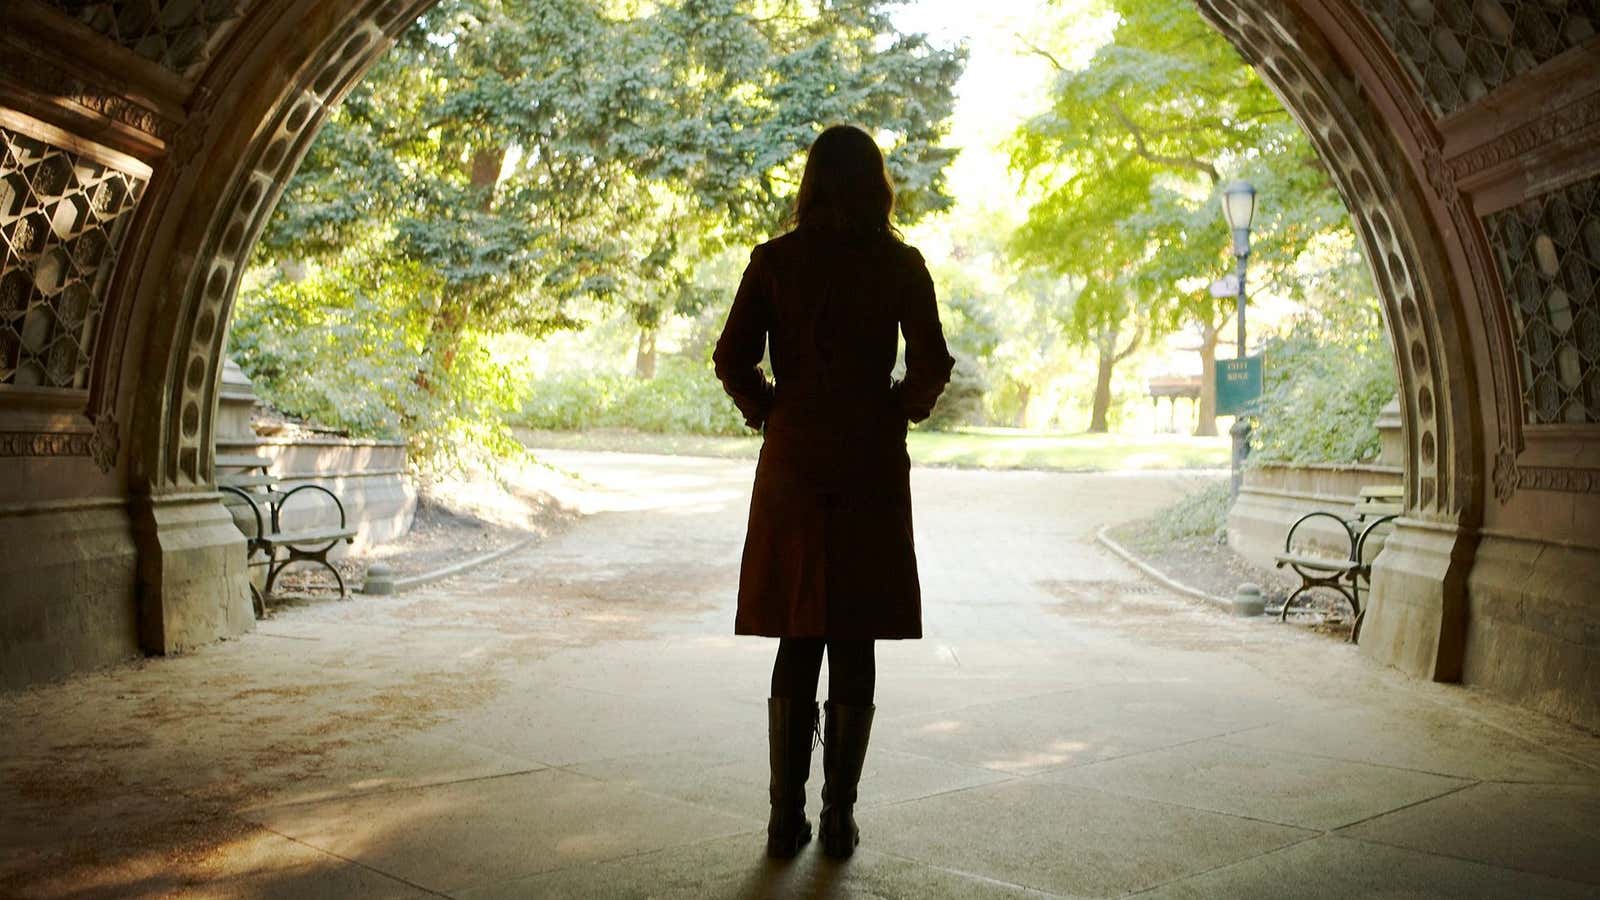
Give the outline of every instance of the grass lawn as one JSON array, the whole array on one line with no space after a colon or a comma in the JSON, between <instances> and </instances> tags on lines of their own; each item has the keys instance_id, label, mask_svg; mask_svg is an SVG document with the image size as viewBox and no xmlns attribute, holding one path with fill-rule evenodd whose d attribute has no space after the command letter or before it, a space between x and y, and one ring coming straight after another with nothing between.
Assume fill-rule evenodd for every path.
<instances>
[{"instance_id":1,"label":"grass lawn","mask_svg":"<svg viewBox=\"0 0 1600 900\"><path fill-rule=\"evenodd\" d=\"M1050 433L1001 428L972 428L954 432L912 431L908 436L908 449L913 463L923 465L1003 469L1036 469L1078 471L1220 468L1229 464L1229 437L1200 438L1182 435L1095 435L1076 433ZM660 434L613 430L566 432L518 429L518 434L529 447L755 459L762 445L759 436L722 437Z\"/></svg>"}]
</instances>

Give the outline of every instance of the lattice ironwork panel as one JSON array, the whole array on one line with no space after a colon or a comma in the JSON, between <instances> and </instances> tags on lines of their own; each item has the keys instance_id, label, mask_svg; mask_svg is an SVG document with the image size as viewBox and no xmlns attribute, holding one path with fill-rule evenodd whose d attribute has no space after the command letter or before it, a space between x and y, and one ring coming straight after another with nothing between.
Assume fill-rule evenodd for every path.
<instances>
[{"instance_id":1,"label":"lattice ironwork panel","mask_svg":"<svg viewBox=\"0 0 1600 900\"><path fill-rule=\"evenodd\" d=\"M1359 0L1375 26L1382 33L1436 115L1447 114L1588 39L1600 29L1600 0Z\"/></svg>"},{"instance_id":2,"label":"lattice ironwork panel","mask_svg":"<svg viewBox=\"0 0 1600 900\"><path fill-rule=\"evenodd\" d=\"M1592 178L1488 217L1485 221L1512 309L1522 381L1524 421L1530 424L1583 424L1600 422L1600 179Z\"/></svg>"},{"instance_id":3,"label":"lattice ironwork panel","mask_svg":"<svg viewBox=\"0 0 1600 900\"><path fill-rule=\"evenodd\" d=\"M248 0L44 0L49 4L120 45L181 75L195 76L210 57L226 28L241 17Z\"/></svg>"},{"instance_id":4,"label":"lattice ironwork panel","mask_svg":"<svg viewBox=\"0 0 1600 900\"><path fill-rule=\"evenodd\" d=\"M86 389L93 341L104 302L105 291L127 223L144 186L141 179L0 126L0 282L0 384L67 389Z\"/></svg>"}]
</instances>

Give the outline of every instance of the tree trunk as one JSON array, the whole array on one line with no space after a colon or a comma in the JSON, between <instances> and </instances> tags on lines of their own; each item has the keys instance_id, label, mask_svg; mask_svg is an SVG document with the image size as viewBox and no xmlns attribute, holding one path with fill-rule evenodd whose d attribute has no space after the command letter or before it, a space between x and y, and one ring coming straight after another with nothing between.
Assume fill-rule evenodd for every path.
<instances>
[{"instance_id":1,"label":"tree trunk","mask_svg":"<svg viewBox=\"0 0 1600 900\"><path fill-rule=\"evenodd\" d=\"M1092 404L1091 422L1088 428L1089 433L1102 434L1109 432L1108 413L1111 402L1111 383L1113 371L1116 361L1116 355L1110 348L1110 342L1100 344L1097 362L1097 375Z\"/></svg>"},{"instance_id":2,"label":"tree trunk","mask_svg":"<svg viewBox=\"0 0 1600 900\"><path fill-rule=\"evenodd\" d=\"M477 149L472 156L470 166L470 184L481 192L480 201L482 211L487 212L491 208L494 190L497 185L506 154L505 148L496 146Z\"/></svg>"},{"instance_id":3,"label":"tree trunk","mask_svg":"<svg viewBox=\"0 0 1600 900\"><path fill-rule=\"evenodd\" d=\"M1195 432L1196 436L1214 436L1218 434L1216 420L1216 351L1220 332L1219 328L1206 324L1201 326L1201 345L1198 349L1202 363L1202 371Z\"/></svg>"},{"instance_id":4,"label":"tree trunk","mask_svg":"<svg viewBox=\"0 0 1600 900\"><path fill-rule=\"evenodd\" d=\"M637 346L635 364L637 377L644 379L654 379L657 368L657 330L653 328L641 328Z\"/></svg>"},{"instance_id":5,"label":"tree trunk","mask_svg":"<svg viewBox=\"0 0 1600 900\"><path fill-rule=\"evenodd\" d=\"M1142 342L1145 331L1145 323L1141 320L1136 323L1134 331L1127 345L1123 349L1117 350L1117 342L1120 332L1120 326L1101 329L1094 342L1098 352L1096 385L1093 400L1089 433L1105 433L1109 431L1108 414L1111 403L1111 384L1114 367L1135 352Z\"/></svg>"},{"instance_id":6,"label":"tree trunk","mask_svg":"<svg viewBox=\"0 0 1600 900\"><path fill-rule=\"evenodd\" d=\"M1030 384L1022 383L1018 385L1018 405L1013 424L1017 429L1027 428L1029 407L1032 397L1032 389Z\"/></svg>"}]
</instances>

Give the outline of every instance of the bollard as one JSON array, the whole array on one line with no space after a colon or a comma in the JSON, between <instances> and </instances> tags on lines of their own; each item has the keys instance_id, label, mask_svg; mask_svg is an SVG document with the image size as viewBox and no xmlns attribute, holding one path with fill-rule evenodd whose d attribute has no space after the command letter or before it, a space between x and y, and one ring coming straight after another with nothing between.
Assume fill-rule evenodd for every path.
<instances>
[{"instance_id":1,"label":"bollard","mask_svg":"<svg viewBox=\"0 0 1600 900\"><path fill-rule=\"evenodd\" d=\"M1233 615L1241 617L1251 617L1263 615L1265 608L1260 586L1253 583L1242 583L1238 587L1231 603L1231 611Z\"/></svg>"},{"instance_id":2,"label":"bollard","mask_svg":"<svg viewBox=\"0 0 1600 900\"><path fill-rule=\"evenodd\" d=\"M375 563L368 566L365 575L362 592L371 595L386 595L395 593L395 581L394 570L390 566L380 563Z\"/></svg>"}]
</instances>

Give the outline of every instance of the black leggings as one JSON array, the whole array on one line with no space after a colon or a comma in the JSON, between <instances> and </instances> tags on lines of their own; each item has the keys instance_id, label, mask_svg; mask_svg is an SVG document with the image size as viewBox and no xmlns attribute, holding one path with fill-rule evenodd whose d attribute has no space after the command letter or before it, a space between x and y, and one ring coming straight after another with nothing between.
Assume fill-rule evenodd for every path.
<instances>
[{"instance_id":1,"label":"black leggings","mask_svg":"<svg viewBox=\"0 0 1600 900\"><path fill-rule=\"evenodd\" d=\"M772 675L771 693L772 697L811 702L816 698L823 654L826 647L829 664L828 700L847 706L872 706L875 686L874 642L870 639L846 640L832 640L821 638L781 638Z\"/></svg>"}]
</instances>

